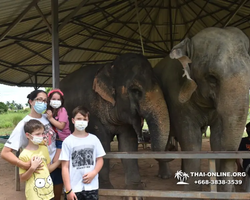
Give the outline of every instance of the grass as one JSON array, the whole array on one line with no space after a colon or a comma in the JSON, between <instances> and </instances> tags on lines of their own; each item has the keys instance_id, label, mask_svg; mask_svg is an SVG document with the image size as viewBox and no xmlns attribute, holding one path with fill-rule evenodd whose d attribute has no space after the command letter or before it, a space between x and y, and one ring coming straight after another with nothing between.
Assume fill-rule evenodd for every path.
<instances>
[{"instance_id":1,"label":"grass","mask_svg":"<svg viewBox=\"0 0 250 200\"><path fill-rule=\"evenodd\" d=\"M11 128L15 127L18 123L20 121L28 114L26 113L20 113L16 112L18 113L8 113L0 114L0 129ZM0 133L1 135L1 131Z\"/></svg>"},{"instance_id":2,"label":"grass","mask_svg":"<svg viewBox=\"0 0 250 200\"><path fill-rule=\"evenodd\" d=\"M19 112L10 112L2 114L0 114L0 135L10 135L12 132L14 128L19 122L20 121L29 113L29 110L25 111ZM5 144L0 143L0 152Z\"/></svg>"}]
</instances>

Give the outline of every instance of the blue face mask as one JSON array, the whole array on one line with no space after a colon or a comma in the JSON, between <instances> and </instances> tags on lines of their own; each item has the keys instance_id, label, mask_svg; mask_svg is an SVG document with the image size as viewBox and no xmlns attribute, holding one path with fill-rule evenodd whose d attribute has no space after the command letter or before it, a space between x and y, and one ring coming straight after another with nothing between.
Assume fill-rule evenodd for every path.
<instances>
[{"instance_id":1,"label":"blue face mask","mask_svg":"<svg viewBox=\"0 0 250 200\"><path fill-rule=\"evenodd\" d=\"M38 102L36 101L34 106L34 110L39 114L41 114L46 110L47 106L48 105L43 102Z\"/></svg>"}]
</instances>

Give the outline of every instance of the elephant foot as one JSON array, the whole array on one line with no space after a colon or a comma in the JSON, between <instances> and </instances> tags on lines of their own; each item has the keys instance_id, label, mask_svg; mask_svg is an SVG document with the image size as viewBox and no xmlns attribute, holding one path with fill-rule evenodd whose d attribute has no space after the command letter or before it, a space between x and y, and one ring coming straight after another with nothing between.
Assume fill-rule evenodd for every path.
<instances>
[{"instance_id":1,"label":"elephant foot","mask_svg":"<svg viewBox=\"0 0 250 200\"><path fill-rule=\"evenodd\" d=\"M102 189L114 189L114 188L110 181L100 181L100 183L99 187Z\"/></svg>"},{"instance_id":2,"label":"elephant foot","mask_svg":"<svg viewBox=\"0 0 250 200\"><path fill-rule=\"evenodd\" d=\"M158 177L163 179L167 179L172 177L172 174L170 170L168 162L166 162L158 160L159 164L159 166Z\"/></svg>"},{"instance_id":3,"label":"elephant foot","mask_svg":"<svg viewBox=\"0 0 250 200\"><path fill-rule=\"evenodd\" d=\"M126 189L139 190L143 190L145 187L145 183L141 182L142 183L135 184L131 184L126 186ZM122 200L146 200L146 198L144 197L123 197Z\"/></svg>"}]
</instances>

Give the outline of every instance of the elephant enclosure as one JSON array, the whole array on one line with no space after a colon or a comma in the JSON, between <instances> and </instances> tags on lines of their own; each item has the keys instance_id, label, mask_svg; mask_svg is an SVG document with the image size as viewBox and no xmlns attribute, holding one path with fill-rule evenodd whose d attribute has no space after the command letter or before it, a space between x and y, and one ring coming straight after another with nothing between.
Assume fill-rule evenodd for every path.
<instances>
[{"instance_id":1,"label":"elephant enclosure","mask_svg":"<svg viewBox=\"0 0 250 200\"><path fill-rule=\"evenodd\" d=\"M185 186L180 185L176 185L177 181L174 177L175 172L181 169L181 161L180 159L170 162L170 167L172 174L171 178L164 180L157 177L158 163L153 159L139 159L139 164L140 172L143 184L145 185L145 189L150 190L170 190L183 191ZM24 183L21 183L21 191L15 191L14 168L9 164L0 158L0 186L1 190L0 197L1 200L9 199L16 200L25 200L24 191ZM124 188L125 184L124 181L124 175L122 165L120 159L111 159L110 164L111 170L111 181L115 188L120 189ZM205 151L209 151L210 149L209 143L209 139L203 139L203 145L202 149ZM208 171L208 160L204 159L202 161L202 166L201 171ZM99 200L120 200L120 197L100 197ZM111 143L112 147L112 151L117 151L117 141ZM210 190L209 186L203 186L203 191L208 191ZM147 200L160 200L164 198L147 198ZM146 151L150 150L149 148L144 150L140 144L139 151ZM239 191L242 189L240 187L236 187L237 191Z\"/></svg>"}]
</instances>

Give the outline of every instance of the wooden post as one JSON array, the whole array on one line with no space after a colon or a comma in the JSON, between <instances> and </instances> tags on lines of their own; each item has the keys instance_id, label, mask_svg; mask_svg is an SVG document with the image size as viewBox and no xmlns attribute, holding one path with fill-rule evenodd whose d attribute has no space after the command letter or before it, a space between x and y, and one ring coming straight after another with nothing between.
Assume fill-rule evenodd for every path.
<instances>
[{"instance_id":1,"label":"wooden post","mask_svg":"<svg viewBox=\"0 0 250 200\"><path fill-rule=\"evenodd\" d=\"M15 185L16 191L20 191L20 182L19 173L19 169L16 165L15 167ZM19 149L16 153L17 158L20 154L20 150Z\"/></svg>"}]
</instances>

